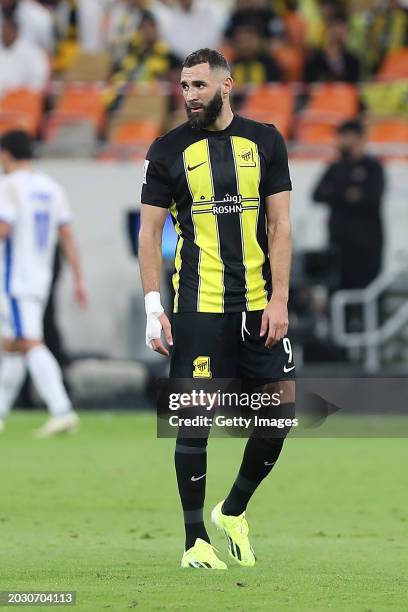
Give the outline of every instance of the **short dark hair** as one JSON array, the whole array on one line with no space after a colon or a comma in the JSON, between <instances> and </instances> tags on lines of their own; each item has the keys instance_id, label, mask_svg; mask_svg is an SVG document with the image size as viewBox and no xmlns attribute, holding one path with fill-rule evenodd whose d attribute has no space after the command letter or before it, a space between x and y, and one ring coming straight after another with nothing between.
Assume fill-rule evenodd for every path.
<instances>
[{"instance_id":1,"label":"short dark hair","mask_svg":"<svg viewBox=\"0 0 408 612\"><path fill-rule=\"evenodd\" d=\"M364 131L364 127L361 121L357 119L351 119L353 120L348 120L339 125L337 129L337 134L343 134L347 132L352 132L358 135L363 135Z\"/></svg>"},{"instance_id":2,"label":"short dark hair","mask_svg":"<svg viewBox=\"0 0 408 612\"><path fill-rule=\"evenodd\" d=\"M0 149L6 151L16 160L27 160L33 158L33 146L32 139L28 133L23 130L11 130L4 133L0 138Z\"/></svg>"},{"instance_id":3,"label":"short dark hair","mask_svg":"<svg viewBox=\"0 0 408 612\"><path fill-rule=\"evenodd\" d=\"M218 51L213 49L207 48L203 48L189 54L185 59L182 65L182 68L187 68L192 67L199 64L205 63L209 64L210 69L215 69L219 68L224 69L229 72L231 72L230 66L226 58Z\"/></svg>"},{"instance_id":4,"label":"short dark hair","mask_svg":"<svg viewBox=\"0 0 408 612\"><path fill-rule=\"evenodd\" d=\"M157 24L157 21L153 13L147 10L144 10L141 15L139 23L139 28L145 24L143 23L149 22L155 25Z\"/></svg>"},{"instance_id":5,"label":"short dark hair","mask_svg":"<svg viewBox=\"0 0 408 612\"><path fill-rule=\"evenodd\" d=\"M8 15L3 13L2 28L6 26L10 26L17 30L19 29L18 21L17 20L14 14L12 14Z\"/></svg>"}]
</instances>

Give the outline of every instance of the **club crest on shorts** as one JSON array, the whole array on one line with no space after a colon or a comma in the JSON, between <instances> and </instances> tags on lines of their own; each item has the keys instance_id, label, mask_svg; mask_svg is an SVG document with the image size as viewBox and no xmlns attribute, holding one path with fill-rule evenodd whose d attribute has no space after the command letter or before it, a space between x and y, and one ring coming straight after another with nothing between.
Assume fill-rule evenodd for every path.
<instances>
[{"instance_id":1,"label":"club crest on shorts","mask_svg":"<svg viewBox=\"0 0 408 612\"><path fill-rule=\"evenodd\" d=\"M212 375L210 367L210 356L198 356L193 362L193 378L204 378L208 379L212 378Z\"/></svg>"}]
</instances>

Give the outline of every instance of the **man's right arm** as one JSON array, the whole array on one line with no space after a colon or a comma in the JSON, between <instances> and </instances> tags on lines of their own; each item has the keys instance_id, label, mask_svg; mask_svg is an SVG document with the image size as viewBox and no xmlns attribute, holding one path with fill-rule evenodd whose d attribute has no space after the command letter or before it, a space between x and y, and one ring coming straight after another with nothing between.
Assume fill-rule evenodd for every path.
<instances>
[{"instance_id":1,"label":"man's right arm","mask_svg":"<svg viewBox=\"0 0 408 612\"><path fill-rule=\"evenodd\" d=\"M333 204L338 198L340 194L337 191L338 185L336 185L332 166L330 166L325 172L314 189L312 197L314 202L319 203Z\"/></svg>"},{"instance_id":2,"label":"man's right arm","mask_svg":"<svg viewBox=\"0 0 408 612\"><path fill-rule=\"evenodd\" d=\"M154 350L167 357L169 352L160 338L161 327L169 345L173 345L170 323L161 305L160 296L160 282L162 263L162 233L168 209L141 203L141 223L139 237L139 248L138 252L140 272L145 298L147 321L146 343Z\"/></svg>"},{"instance_id":3,"label":"man's right arm","mask_svg":"<svg viewBox=\"0 0 408 612\"><path fill-rule=\"evenodd\" d=\"M79 251L76 242L71 223L64 223L60 225L59 232L59 240L64 256L72 270L74 281L74 295L75 299L81 308L86 308L88 304L88 295L82 273Z\"/></svg>"},{"instance_id":4,"label":"man's right arm","mask_svg":"<svg viewBox=\"0 0 408 612\"><path fill-rule=\"evenodd\" d=\"M162 261L162 236L163 228L167 214L167 209L146 204L142 204L141 209L141 221L139 237L139 253L138 251L141 278L144 292L145 295L151 291L160 292L160 281Z\"/></svg>"},{"instance_id":5,"label":"man's right arm","mask_svg":"<svg viewBox=\"0 0 408 612\"><path fill-rule=\"evenodd\" d=\"M142 283L145 295L145 307L147 319L146 332L146 346L167 357L170 353L161 341L161 332L163 331L167 342L172 346L171 326L161 304L160 295L160 281L162 261L162 238L163 228L169 207L173 199L173 190L172 181L169 175L169 162L165 144L162 138L158 138L150 147L145 160L141 199L141 227L139 235L139 261Z\"/></svg>"}]
</instances>

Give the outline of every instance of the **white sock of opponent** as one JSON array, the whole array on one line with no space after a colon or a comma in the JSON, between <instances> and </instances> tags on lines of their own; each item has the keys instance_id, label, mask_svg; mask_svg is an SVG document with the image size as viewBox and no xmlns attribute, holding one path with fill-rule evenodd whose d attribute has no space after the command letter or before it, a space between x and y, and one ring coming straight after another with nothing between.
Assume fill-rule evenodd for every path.
<instances>
[{"instance_id":1,"label":"white sock of opponent","mask_svg":"<svg viewBox=\"0 0 408 612\"><path fill-rule=\"evenodd\" d=\"M64 386L62 377L62 373L58 363L48 348L44 345L40 345L27 352L26 356L28 369L39 394L45 403L52 416L60 416L71 411L72 407L71 403Z\"/></svg>"},{"instance_id":2,"label":"white sock of opponent","mask_svg":"<svg viewBox=\"0 0 408 612\"><path fill-rule=\"evenodd\" d=\"M0 419L3 420L9 412L16 398L23 383L26 371L26 364L24 356L18 353L13 353L3 352L0 363Z\"/></svg>"}]
</instances>

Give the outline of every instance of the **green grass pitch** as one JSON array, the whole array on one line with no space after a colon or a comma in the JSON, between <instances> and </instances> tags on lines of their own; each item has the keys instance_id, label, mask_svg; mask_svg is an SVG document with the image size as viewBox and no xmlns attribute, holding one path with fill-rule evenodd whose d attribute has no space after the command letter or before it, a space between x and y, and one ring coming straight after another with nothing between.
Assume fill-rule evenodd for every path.
<instances>
[{"instance_id":1,"label":"green grass pitch","mask_svg":"<svg viewBox=\"0 0 408 612\"><path fill-rule=\"evenodd\" d=\"M45 415L14 413L0 439L0 590L77 590L77 609L95 612L106 610L163 610L306 611L377 612L408 610L408 500L407 471L408 445L406 439L288 439L276 469L260 487L250 506L248 515L258 562L254 569L245 569L231 564L227 573L178 569L183 547L183 529L173 466L173 440L156 440L153 416L106 413L83 415L80 433L47 440L32 439L30 431L41 423ZM239 465L244 440L218 439L210 440L206 516L214 504L225 496ZM224 539L209 523L210 534L223 559L228 560Z\"/></svg>"}]
</instances>

